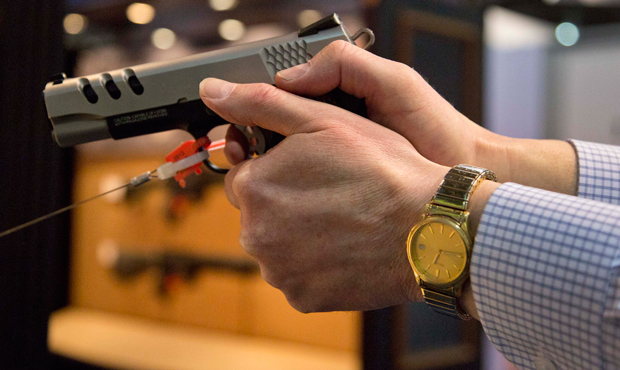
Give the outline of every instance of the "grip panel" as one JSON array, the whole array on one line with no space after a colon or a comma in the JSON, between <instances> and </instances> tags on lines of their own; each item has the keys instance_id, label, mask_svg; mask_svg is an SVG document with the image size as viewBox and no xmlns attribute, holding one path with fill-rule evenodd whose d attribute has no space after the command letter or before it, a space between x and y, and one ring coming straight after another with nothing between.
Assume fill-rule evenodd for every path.
<instances>
[{"instance_id":1,"label":"grip panel","mask_svg":"<svg viewBox=\"0 0 620 370\"><path fill-rule=\"evenodd\" d=\"M367 108L365 102L365 100L346 93L339 88L337 88L326 94L313 99L315 100L337 106L367 119ZM265 138L265 151L271 149L285 138L283 135L267 130L261 129Z\"/></svg>"}]
</instances>

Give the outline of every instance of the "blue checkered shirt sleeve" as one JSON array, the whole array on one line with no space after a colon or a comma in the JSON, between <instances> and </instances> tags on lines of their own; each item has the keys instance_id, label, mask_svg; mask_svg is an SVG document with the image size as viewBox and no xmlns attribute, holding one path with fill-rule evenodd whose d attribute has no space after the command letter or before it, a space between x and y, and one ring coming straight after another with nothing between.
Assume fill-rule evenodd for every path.
<instances>
[{"instance_id":1,"label":"blue checkered shirt sleeve","mask_svg":"<svg viewBox=\"0 0 620 370\"><path fill-rule=\"evenodd\" d=\"M510 183L502 185L493 194L486 205L478 230L471 266L471 278L476 304L484 330L494 345L511 362L523 369L536 368L538 364L552 362L559 369L620 369L620 147L572 141L578 155L579 165L579 197L564 195Z\"/></svg>"}]
</instances>

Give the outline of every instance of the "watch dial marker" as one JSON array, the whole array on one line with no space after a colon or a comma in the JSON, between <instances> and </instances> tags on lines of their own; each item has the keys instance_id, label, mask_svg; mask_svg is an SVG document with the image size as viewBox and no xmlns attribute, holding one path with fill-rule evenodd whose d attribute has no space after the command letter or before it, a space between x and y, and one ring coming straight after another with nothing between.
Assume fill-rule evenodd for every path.
<instances>
[{"instance_id":1,"label":"watch dial marker","mask_svg":"<svg viewBox=\"0 0 620 370\"><path fill-rule=\"evenodd\" d=\"M464 256L460 253L452 252L446 252L448 251L444 252L446 255L453 256L461 258Z\"/></svg>"},{"instance_id":2,"label":"watch dial marker","mask_svg":"<svg viewBox=\"0 0 620 370\"><path fill-rule=\"evenodd\" d=\"M452 237L455 233L455 231L451 231L453 232L449 235L449 238L453 238Z\"/></svg>"},{"instance_id":3,"label":"watch dial marker","mask_svg":"<svg viewBox=\"0 0 620 370\"><path fill-rule=\"evenodd\" d=\"M431 234L434 234L434 229L433 231L432 225L429 224L429 227Z\"/></svg>"}]
</instances>

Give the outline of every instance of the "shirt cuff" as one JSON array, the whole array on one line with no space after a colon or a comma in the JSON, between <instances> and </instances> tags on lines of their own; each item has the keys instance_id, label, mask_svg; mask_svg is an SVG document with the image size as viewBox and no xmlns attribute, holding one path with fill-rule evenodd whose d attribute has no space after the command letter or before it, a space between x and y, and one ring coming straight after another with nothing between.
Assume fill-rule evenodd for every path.
<instances>
[{"instance_id":1,"label":"shirt cuff","mask_svg":"<svg viewBox=\"0 0 620 370\"><path fill-rule=\"evenodd\" d=\"M569 140L575 149L578 159L579 183L578 196L585 198L612 204L620 205L620 163L620 147L616 146L573 140Z\"/></svg>"},{"instance_id":2,"label":"shirt cuff","mask_svg":"<svg viewBox=\"0 0 620 370\"><path fill-rule=\"evenodd\" d=\"M620 214L620 208L613 205L523 186L516 184L508 183L499 187L492 195L485 208L477 234L471 264L471 280L477 309L485 331L494 345L510 361L521 368L530 368L541 358L553 361L558 368L602 368L602 355L601 336L606 295L609 286L613 260L620 241L620 217L609 217Z\"/></svg>"}]
</instances>

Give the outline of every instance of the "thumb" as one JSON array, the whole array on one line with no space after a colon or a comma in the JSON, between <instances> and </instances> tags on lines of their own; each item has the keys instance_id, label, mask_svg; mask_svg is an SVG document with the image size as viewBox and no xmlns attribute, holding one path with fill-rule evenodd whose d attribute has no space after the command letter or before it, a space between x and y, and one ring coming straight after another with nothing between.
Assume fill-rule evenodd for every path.
<instances>
[{"instance_id":1,"label":"thumb","mask_svg":"<svg viewBox=\"0 0 620 370\"><path fill-rule=\"evenodd\" d=\"M350 121L355 115L333 106L294 95L268 84L236 84L213 78L208 78L200 83L200 95L204 103L217 114L230 123L248 126L258 126L288 136L298 133L310 133L325 130L331 125ZM327 116L331 119L321 119Z\"/></svg>"}]
</instances>

